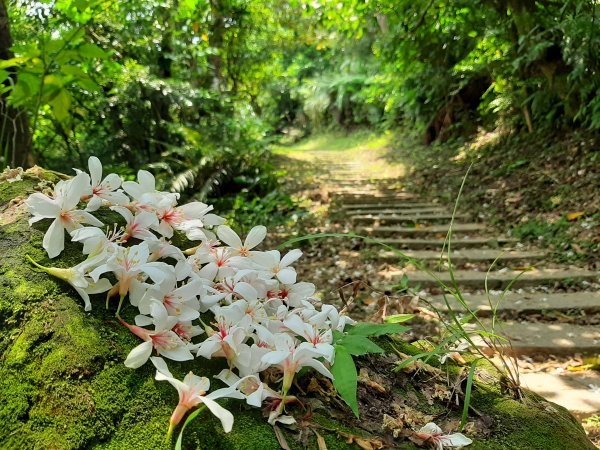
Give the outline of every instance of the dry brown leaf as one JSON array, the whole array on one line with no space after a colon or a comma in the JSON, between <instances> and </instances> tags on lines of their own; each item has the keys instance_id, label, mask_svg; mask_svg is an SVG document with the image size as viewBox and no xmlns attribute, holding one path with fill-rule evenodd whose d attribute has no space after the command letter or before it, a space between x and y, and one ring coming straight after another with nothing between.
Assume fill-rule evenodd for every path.
<instances>
[{"instance_id":1,"label":"dry brown leaf","mask_svg":"<svg viewBox=\"0 0 600 450\"><path fill-rule=\"evenodd\" d=\"M280 446L282 450L291 450L287 441L281 430L277 425L273 425L273 428L277 439Z\"/></svg>"},{"instance_id":2,"label":"dry brown leaf","mask_svg":"<svg viewBox=\"0 0 600 450\"><path fill-rule=\"evenodd\" d=\"M360 370L358 377L358 382L367 386L375 390L380 393L387 393L386 389L382 385L371 379L366 368L362 367Z\"/></svg>"},{"instance_id":3,"label":"dry brown leaf","mask_svg":"<svg viewBox=\"0 0 600 450\"><path fill-rule=\"evenodd\" d=\"M354 443L364 450L378 450L383 448L384 444L382 440L378 439L372 439L364 438L354 435L346 433L339 433L346 438L346 443L350 444Z\"/></svg>"},{"instance_id":4,"label":"dry brown leaf","mask_svg":"<svg viewBox=\"0 0 600 450\"><path fill-rule=\"evenodd\" d=\"M387 414L384 414L382 428L384 429L388 429L391 431L394 438L398 438L403 430L403 423L392 417Z\"/></svg>"},{"instance_id":5,"label":"dry brown leaf","mask_svg":"<svg viewBox=\"0 0 600 450\"><path fill-rule=\"evenodd\" d=\"M444 373L439 369L428 364L420 360L412 360L409 364L403 367L400 370L405 373L411 373L419 371L424 371L432 375L440 376ZM402 353L397 353L401 360L405 360L410 358L410 356Z\"/></svg>"},{"instance_id":6,"label":"dry brown leaf","mask_svg":"<svg viewBox=\"0 0 600 450\"><path fill-rule=\"evenodd\" d=\"M316 430L313 430L317 438L317 442L318 448L320 450L328 450L325 440Z\"/></svg>"}]
</instances>

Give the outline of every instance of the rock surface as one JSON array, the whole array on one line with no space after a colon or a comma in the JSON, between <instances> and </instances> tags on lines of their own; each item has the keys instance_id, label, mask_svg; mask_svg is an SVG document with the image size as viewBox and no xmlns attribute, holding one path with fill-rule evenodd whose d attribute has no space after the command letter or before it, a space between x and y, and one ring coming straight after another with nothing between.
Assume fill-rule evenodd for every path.
<instances>
[{"instance_id":1,"label":"rock surface","mask_svg":"<svg viewBox=\"0 0 600 450\"><path fill-rule=\"evenodd\" d=\"M103 296L93 298L93 311L84 313L82 301L68 285L43 273L35 272L25 258L27 254L42 264L68 267L82 259L78 245L67 244L64 254L50 263L40 245L48 223L39 223L29 228L27 210L21 202L27 195L52 180L52 175L40 171L38 176L26 175L23 181L0 184L0 320L3 325L0 332L0 449L160 449L173 447L164 440L170 414L177 402L177 393L168 383L154 381L154 369L149 365L134 371L122 365L126 355L139 341L114 319L114 307L105 310ZM456 422L462 410L452 398L441 400L427 395L433 377L428 373L395 373L391 371L399 358L394 349L401 349L404 354L419 351L396 340L387 344L388 356L361 358L364 372L384 390L376 389L364 379L359 386L361 421L354 419L351 412L334 396L325 380L305 376L299 384L306 393L303 406L289 409L299 422L295 430L280 430L290 448L318 448L316 432L323 438L328 449L359 448L347 442L351 436L361 436L375 448L382 442L396 448L417 448L406 436L410 421L400 413L413 410L414 429L421 415L433 416L438 424ZM478 374L472 398L473 449L594 449L576 420L563 408L527 392L521 402L500 392L502 383L483 371ZM280 444L273 429L256 409L249 409L239 401L224 403L236 415L233 431L226 435L217 420L208 415L202 415L187 428L183 449L277 449ZM180 376L190 370L207 377L221 369L201 359L180 365L175 375ZM398 422L399 437L395 440L389 428L383 430L384 413ZM465 370L456 366L447 374L435 369L443 381ZM131 319L132 309L125 309L124 318Z\"/></svg>"}]
</instances>

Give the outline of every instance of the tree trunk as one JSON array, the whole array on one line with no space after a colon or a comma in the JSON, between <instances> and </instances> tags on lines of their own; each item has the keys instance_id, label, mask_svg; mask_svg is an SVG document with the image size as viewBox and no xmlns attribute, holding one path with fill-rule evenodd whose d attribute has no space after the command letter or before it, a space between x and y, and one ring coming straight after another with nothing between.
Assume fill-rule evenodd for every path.
<instances>
[{"instance_id":1,"label":"tree trunk","mask_svg":"<svg viewBox=\"0 0 600 450\"><path fill-rule=\"evenodd\" d=\"M10 91L0 96L0 153L3 157L3 164L13 167L21 166L26 168L32 166L34 163L31 150L32 143L27 112L23 108L14 107L8 104L7 99L10 93ZM11 50L12 44L12 40L10 32L10 25L5 0L0 0L0 60L7 60L11 59L15 56ZM6 86L15 85L17 81L17 77L14 70L8 69L10 73L8 78L2 83Z\"/></svg>"}]
</instances>

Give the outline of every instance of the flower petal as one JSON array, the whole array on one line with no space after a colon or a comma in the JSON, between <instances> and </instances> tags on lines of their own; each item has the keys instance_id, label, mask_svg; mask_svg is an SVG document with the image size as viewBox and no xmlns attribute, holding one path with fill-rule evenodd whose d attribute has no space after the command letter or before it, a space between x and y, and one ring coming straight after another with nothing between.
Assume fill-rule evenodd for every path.
<instances>
[{"instance_id":1,"label":"flower petal","mask_svg":"<svg viewBox=\"0 0 600 450\"><path fill-rule=\"evenodd\" d=\"M443 446L456 447L461 447L469 445L474 441L460 433L456 433L445 436L442 442Z\"/></svg>"},{"instance_id":2,"label":"flower petal","mask_svg":"<svg viewBox=\"0 0 600 450\"><path fill-rule=\"evenodd\" d=\"M280 267L286 267L288 266L297 260L302 256L302 251L298 249L293 249L281 258Z\"/></svg>"},{"instance_id":3,"label":"flower petal","mask_svg":"<svg viewBox=\"0 0 600 450\"><path fill-rule=\"evenodd\" d=\"M277 273L277 278L284 284L295 284L297 275L295 270L291 268L287 267L286 267L282 269Z\"/></svg>"},{"instance_id":4,"label":"flower petal","mask_svg":"<svg viewBox=\"0 0 600 450\"><path fill-rule=\"evenodd\" d=\"M248 249L251 249L257 246L265 239L267 232L267 228L261 225L260 226L256 226L251 229L244 242L244 246Z\"/></svg>"},{"instance_id":5,"label":"flower petal","mask_svg":"<svg viewBox=\"0 0 600 450\"><path fill-rule=\"evenodd\" d=\"M224 431L227 433L231 431L233 425L234 419L233 415L227 410L211 399L206 397L201 397L201 400L213 414L221 421Z\"/></svg>"},{"instance_id":6,"label":"flower petal","mask_svg":"<svg viewBox=\"0 0 600 450\"><path fill-rule=\"evenodd\" d=\"M65 230L61 220L57 218L52 223L45 234L43 240L43 248L46 249L49 258L53 258L57 256L61 253L64 248L64 236Z\"/></svg>"},{"instance_id":7,"label":"flower petal","mask_svg":"<svg viewBox=\"0 0 600 450\"><path fill-rule=\"evenodd\" d=\"M443 431L439 426L432 422L429 422L419 430L419 433L432 434L441 434L444 432Z\"/></svg>"},{"instance_id":8,"label":"flower petal","mask_svg":"<svg viewBox=\"0 0 600 450\"><path fill-rule=\"evenodd\" d=\"M56 218L60 213L60 207L55 200L41 193L33 193L25 202L29 210L36 220L30 220L30 224L43 218Z\"/></svg>"},{"instance_id":9,"label":"flower petal","mask_svg":"<svg viewBox=\"0 0 600 450\"><path fill-rule=\"evenodd\" d=\"M217 235L222 242L235 249L242 247L242 242L239 236L229 227L225 225L220 225L217 230Z\"/></svg>"},{"instance_id":10,"label":"flower petal","mask_svg":"<svg viewBox=\"0 0 600 450\"><path fill-rule=\"evenodd\" d=\"M99 159L95 156L91 156L88 160L88 165L89 171L91 178L91 182L92 186L99 186L102 176L102 165Z\"/></svg>"},{"instance_id":11,"label":"flower petal","mask_svg":"<svg viewBox=\"0 0 600 450\"><path fill-rule=\"evenodd\" d=\"M138 368L145 364L150 356L152 352L153 346L151 341L146 341L136 347L132 349L124 363L126 367L134 369Z\"/></svg>"}]
</instances>

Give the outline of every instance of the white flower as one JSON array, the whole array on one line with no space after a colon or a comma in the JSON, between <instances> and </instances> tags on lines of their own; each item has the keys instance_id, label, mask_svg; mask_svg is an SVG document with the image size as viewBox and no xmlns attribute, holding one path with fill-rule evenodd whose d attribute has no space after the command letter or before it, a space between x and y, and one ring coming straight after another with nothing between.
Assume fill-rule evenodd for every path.
<instances>
[{"instance_id":1,"label":"white flower","mask_svg":"<svg viewBox=\"0 0 600 450\"><path fill-rule=\"evenodd\" d=\"M270 352L263 356L262 361L274 365L279 366L282 370L284 375L282 389L283 395L285 396L292 384L294 376L298 372L304 367L312 367L318 372L327 377L333 379L331 372L319 361L315 359L323 355L315 351L311 344L304 342L297 346L291 336L284 334L280 334L276 336L276 350Z\"/></svg>"},{"instance_id":2,"label":"white flower","mask_svg":"<svg viewBox=\"0 0 600 450\"><path fill-rule=\"evenodd\" d=\"M200 304L197 296L206 290L201 280L197 279L178 287L174 277L168 276L161 282L148 289L139 303L138 307L142 314L150 314L151 310L151 301L156 300L163 304L169 315L176 317L180 321L192 321L199 318L200 314Z\"/></svg>"},{"instance_id":3,"label":"white flower","mask_svg":"<svg viewBox=\"0 0 600 450\"><path fill-rule=\"evenodd\" d=\"M271 398L281 398L280 395L268 387L265 383L261 382L259 377L255 375L249 375L241 378L234 374L231 370L224 369L215 377L231 387L235 386L242 394L249 405L257 407L261 407L264 400Z\"/></svg>"},{"instance_id":4,"label":"white flower","mask_svg":"<svg viewBox=\"0 0 600 450\"><path fill-rule=\"evenodd\" d=\"M84 195L90 190L89 177L86 173L80 173L68 181L60 181L55 186L53 198L40 193L34 193L25 202L33 216L29 221L30 224L46 218L54 219L43 238L43 247L47 252L50 259L59 255L64 248L64 236L65 230L69 232L81 227L83 222L98 226L103 226L100 221L87 212L76 209L82 194Z\"/></svg>"},{"instance_id":5,"label":"white flower","mask_svg":"<svg viewBox=\"0 0 600 450\"><path fill-rule=\"evenodd\" d=\"M286 302L291 307L301 307L303 301L314 295L316 289L314 284L305 282L301 282L289 285L280 285L278 290L268 293L268 298L278 298Z\"/></svg>"},{"instance_id":6,"label":"white flower","mask_svg":"<svg viewBox=\"0 0 600 450\"><path fill-rule=\"evenodd\" d=\"M292 267L287 267L301 257L302 253L299 249L292 250L282 257L279 251L274 250L263 252L256 252L249 257L262 271L263 275L267 278L276 277L282 284L294 284L296 281L296 272Z\"/></svg>"},{"instance_id":7,"label":"white flower","mask_svg":"<svg viewBox=\"0 0 600 450\"><path fill-rule=\"evenodd\" d=\"M418 438L431 443L439 450L443 450L444 447L463 447L471 444L472 440L460 433L455 433L447 435L443 434L442 429L434 423L430 422L423 426L419 431L415 433Z\"/></svg>"},{"instance_id":8,"label":"white flower","mask_svg":"<svg viewBox=\"0 0 600 450\"><path fill-rule=\"evenodd\" d=\"M199 276L208 280L221 280L227 277L233 276L238 268L244 268L247 264L246 258L239 256L234 256L230 250L226 248L218 248L212 251L207 250L205 247L201 247L195 254L191 256L189 260L193 267L198 268L203 264L203 268L196 270Z\"/></svg>"},{"instance_id":9,"label":"white flower","mask_svg":"<svg viewBox=\"0 0 600 450\"><path fill-rule=\"evenodd\" d=\"M91 156L88 161L88 166L91 179L91 184L92 194L90 199L86 208L87 211L97 211L104 202L113 205L127 204L130 200L122 191L118 191L122 181L120 177L116 174L112 173L108 175L102 181L102 165L99 159L95 156Z\"/></svg>"},{"instance_id":10,"label":"white flower","mask_svg":"<svg viewBox=\"0 0 600 450\"><path fill-rule=\"evenodd\" d=\"M294 314L289 316L283 323L288 328L299 336L303 338L307 343L311 344L315 351L323 356L328 362L332 363L335 355L335 350L332 344L333 340L332 331L329 329L321 332L316 325L304 322L299 316Z\"/></svg>"},{"instance_id":11,"label":"white flower","mask_svg":"<svg viewBox=\"0 0 600 450\"><path fill-rule=\"evenodd\" d=\"M189 233L194 228L203 228L204 224L202 219L214 208L201 202L193 202L180 206L176 206L166 198L158 206L156 214L160 222L158 229L159 233L168 238L172 237L175 229Z\"/></svg>"},{"instance_id":12,"label":"white flower","mask_svg":"<svg viewBox=\"0 0 600 450\"><path fill-rule=\"evenodd\" d=\"M44 247L52 258L64 248L64 230L69 231L73 242L81 242L86 259L74 267L66 269L38 266L42 270L69 283L84 299L86 311L92 308L88 295L108 290L107 299L119 293L120 299L117 315L120 322L143 341L130 351L125 361L127 367L136 369L151 359L157 370L156 379L167 381L179 391L179 402L170 420L169 434L189 410L204 404L220 419L226 432L231 430L234 416L214 402L215 398L228 397L245 399L248 404L257 407L265 406L270 423L294 423L294 417L284 415L285 405L299 400L287 394L296 374L305 367L313 368L324 376L333 379L329 366L334 361L333 332L355 322L329 304L316 310L315 285L296 281L298 275L292 265L303 253L296 249L284 255L275 250L262 252L254 250L266 237L265 226L254 226L243 241L231 228L223 225L224 219L211 213L213 207L200 202L178 205L179 194L157 191L154 176L147 171L139 170L137 180L122 182L116 174L110 174L102 180L102 164L93 156L89 160L89 175L79 171L73 179L57 183L52 197L35 193L26 201L32 216L30 224L47 217L54 220L44 238ZM217 377L230 386L208 394L209 381L190 372L182 381L174 379L162 357L151 357L152 352L174 361L187 361L197 357L226 359L229 369L221 372ZM88 200L87 212L107 205L126 219L125 227L114 226L112 231L99 229L102 223L85 211L76 210L81 199ZM433 424L428 424L415 434L439 447L471 443L468 439L458 433L446 436ZM272 366L282 369L283 377L280 390L276 392L259 377ZM184 251L166 240L176 230L184 232L189 239L201 240L199 244ZM134 324L126 323L119 315L125 296L137 311ZM108 272L117 279L114 286L101 275ZM141 239L141 244L131 245L130 239ZM214 320L209 326L203 321L212 316ZM219 243L210 227L216 227ZM83 222L93 226L82 227ZM170 265L161 260L170 259ZM120 185L128 195L119 190Z\"/></svg>"},{"instance_id":13,"label":"white flower","mask_svg":"<svg viewBox=\"0 0 600 450\"><path fill-rule=\"evenodd\" d=\"M145 364L154 349L161 355L176 361L182 361L194 359L187 345L172 329L176 325L177 319L167 316L166 311L163 313L157 308L153 313L153 319L155 326L155 331L148 330L135 325L131 325L120 319L120 322L130 330L134 334L145 342L132 349L125 361L125 366L135 369Z\"/></svg>"},{"instance_id":14,"label":"white flower","mask_svg":"<svg viewBox=\"0 0 600 450\"><path fill-rule=\"evenodd\" d=\"M148 245L151 253L148 261L155 261L161 259L168 258L172 258L178 261L178 262L183 261L186 259L183 253L180 249L164 239L165 238L161 238L157 240L148 240ZM178 281L186 277L189 273L184 276L180 278L178 276Z\"/></svg>"},{"instance_id":15,"label":"white flower","mask_svg":"<svg viewBox=\"0 0 600 450\"><path fill-rule=\"evenodd\" d=\"M91 303L88 295L108 291L111 287L110 282L106 279L101 279L97 282L94 282L90 279L86 278L81 267L82 263L71 268L46 267L39 264L26 254L27 259L39 269L70 284L78 293L84 301L85 307L85 311L90 311L92 308Z\"/></svg>"},{"instance_id":16,"label":"white flower","mask_svg":"<svg viewBox=\"0 0 600 450\"><path fill-rule=\"evenodd\" d=\"M126 241L131 237L142 240L155 240L159 239L148 229L158 227L158 221L155 214L147 211L141 211L134 216L130 210L121 206L114 206L110 208L117 212L126 220L126 224L122 240Z\"/></svg>"},{"instance_id":17,"label":"white flower","mask_svg":"<svg viewBox=\"0 0 600 450\"><path fill-rule=\"evenodd\" d=\"M218 323L218 331L210 336L198 345L197 356L201 356L208 359L215 357L225 357L230 367L234 367L236 364L249 365L251 356L248 350L249 346L243 343L247 338L246 331L242 328L228 325L222 322Z\"/></svg>"},{"instance_id":18,"label":"white flower","mask_svg":"<svg viewBox=\"0 0 600 450\"><path fill-rule=\"evenodd\" d=\"M138 182L130 181L123 181L122 186L126 193L130 195L135 201L140 201L144 194L156 194L155 183L155 179L153 175L149 172L144 170L139 170L137 176Z\"/></svg>"},{"instance_id":19,"label":"white flower","mask_svg":"<svg viewBox=\"0 0 600 450\"><path fill-rule=\"evenodd\" d=\"M320 312L311 315L308 321L311 323L316 325L320 328L329 327L333 330L343 332L346 325L352 325L356 323L354 320L347 316L339 313L339 311L332 305L323 305Z\"/></svg>"},{"instance_id":20,"label":"white flower","mask_svg":"<svg viewBox=\"0 0 600 450\"><path fill-rule=\"evenodd\" d=\"M186 376L182 381L175 379L169 371L164 361L160 358L152 358L153 364L157 367L156 380L163 381L168 381L171 385L177 389L179 396L179 402L170 419L169 436L173 429L190 409L194 408L200 404L203 404L220 420L225 432L230 432L233 426L234 418L232 414L224 408L214 401L216 399L225 397L236 398L244 398L235 388L229 388L221 389L207 395L206 394L210 387L210 380L205 377L199 377L190 372Z\"/></svg>"},{"instance_id":21,"label":"white flower","mask_svg":"<svg viewBox=\"0 0 600 450\"><path fill-rule=\"evenodd\" d=\"M157 283L159 283L169 276L173 276L174 269L165 263L159 262L148 262L149 252L148 244L144 243L126 248L119 247L115 254L110 257L106 263L93 270L90 275L96 282L100 275L106 272L113 272L118 281L117 284L119 296L122 298L129 293L130 301L136 307L140 300L145 293L146 289L145 283L140 280L140 274L144 274L148 276Z\"/></svg>"},{"instance_id":22,"label":"white flower","mask_svg":"<svg viewBox=\"0 0 600 450\"><path fill-rule=\"evenodd\" d=\"M250 251L261 243L265 239L267 231L266 227L260 226L252 227L243 244L240 238L229 226L222 225L217 228L217 235L221 241L228 245L232 250L232 255L248 256L250 255Z\"/></svg>"}]
</instances>

